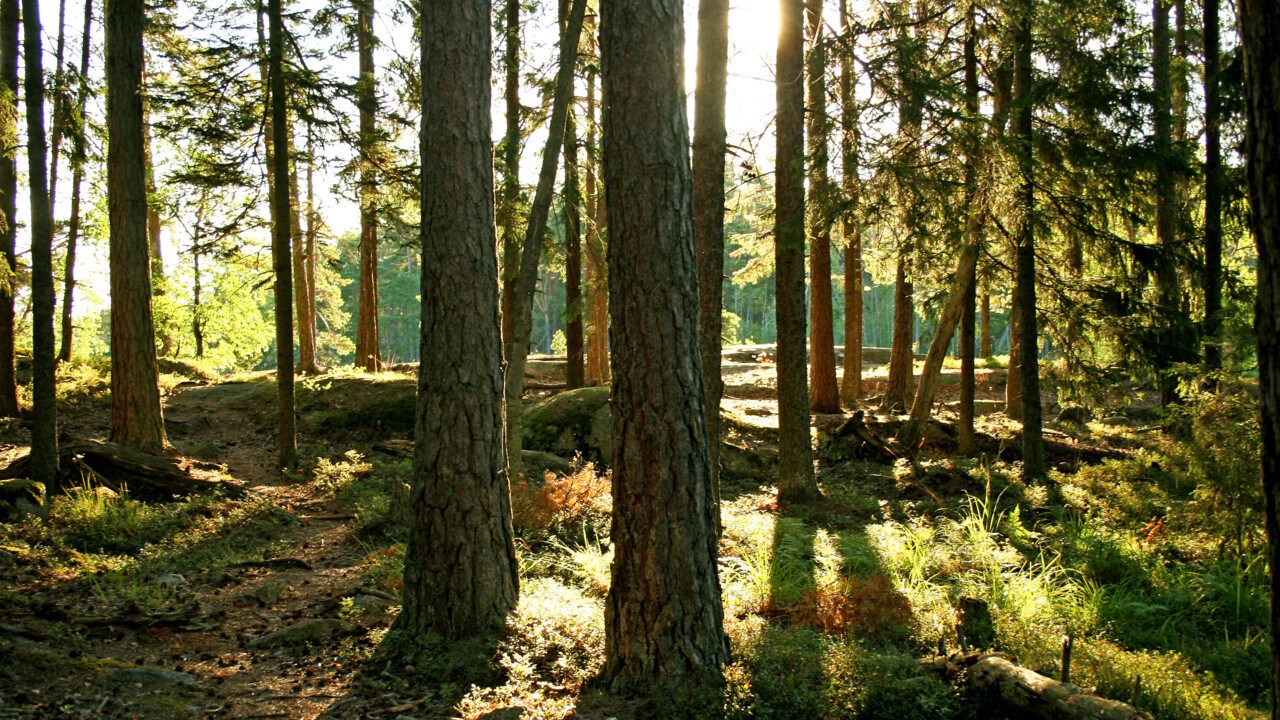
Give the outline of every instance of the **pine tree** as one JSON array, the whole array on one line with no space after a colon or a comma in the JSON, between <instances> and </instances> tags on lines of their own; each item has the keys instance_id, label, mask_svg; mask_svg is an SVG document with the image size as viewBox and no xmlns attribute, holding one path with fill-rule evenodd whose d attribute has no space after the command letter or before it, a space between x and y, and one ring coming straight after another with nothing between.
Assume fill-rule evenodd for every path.
<instances>
[{"instance_id":1,"label":"pine tree","mask_svg":"<svg viewBox=\"0 0 1280 720\"><path fill-rule=\"evenodd\" d=\"M15 363L15 319L14 300L17 288L16 238L17 170L16 161L18 145L18 57L19 13L18 0L0 0L0 210L3 214L3 225L0 229L0 252L2 259L0 266L0 415L13 418L18 412L17 387Z\"/></svg>"},{"instance_id":2,"label":"pine tree","mask_svg":"<svg viewBox=\"0 0 1280 720\"><path fill-rule=\"evenodd\" d=\"M277 397L277 420L279 439L278 464L282 471L291 472L297 465L296 423L294 390L291 245L293 240L290 219L288 113L284 72L284 27L282 0L268 0L269 43L268 50L268 72L270 84L270 131L275 151L272 160L275 180L272 186L272 252L275 282L273 295L275 304Z\"/></svg>"},{"instance_id":3,"label":"pine tree","mask_svg":"<svg viewBox=\"0 0 1280 720\"><path fill-rule=\"evenodd\" d=\"M374 0L353 0L357 10L357 34L360 76L358 82L360 179L359 188L361 216L360 266L356 340L356 366L373 373L381 368L380 341L378 327L378 305L379 301L377 252L378 242L378 172L374 158L376 143L376 120L378 109L374 59L374 39L372 25L374 14Z\"/></svg>"},{"instance_id":4,"label":"pine tree","mask_svg":"<svg viewBox=\"0 0 1280 720\"><path fill-rule=\"evenodd\" d=\"M76 110L70 159L72 170L72 195L65 253L63 299L61 310L61 326L60 347L58 357L60 362L70 362L72 355L72 345L74 332L72 312L75 284L75 267L77 246L81 228L81 194L85 163L87 130L84 118L88 95L88 73L90 57L93 10L93 0L85 0L82 43L76 95Z\"/></svg>"},{"instance_id":5,"label":"pine tree","mask_svg":"<svg viewBox=\"0 0 1280 720\"><path fill-rule=\"evenodd\" d=\"M825 28L823 13L824 0L806 0L809 51L806 66L808 101L807 115L809 184L808 196L810 302L809 307L809 360L810 410L819 413L840 413L839 391L836 383L831 273L831 228L829 203L828 150L830 127L827 111L826 68L827 62Z\"/></svg>"}]
</instances>

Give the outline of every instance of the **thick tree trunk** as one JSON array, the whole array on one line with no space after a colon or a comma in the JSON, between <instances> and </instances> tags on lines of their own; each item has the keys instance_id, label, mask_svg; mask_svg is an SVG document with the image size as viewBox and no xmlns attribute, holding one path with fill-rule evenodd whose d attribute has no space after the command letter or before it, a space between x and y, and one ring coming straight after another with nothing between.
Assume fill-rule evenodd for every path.
<instances>
[{"instance_id":1,"label":"thick tree trunk","mask_svg":"<svg viewBox=\"0 0 1280 720\"><path fill-rule=\"evenodd\" d=\"M72 168L72 195L65 255L63 297L61 312L61 337L58 357L60 362L71 362L73 335L72 309L75 284L75 262L81 224L80 207L85 153L86 129L82 127L73 139L70 160ZM88 95L87 80L90 57L93 10L93 0L85 0L83 30L77 94L77 114L83 118ZM53 187L51 180L51 196Z\"/></svg>"},{"instance_id":2,"label":"thick tree trunk","mask_svg":"<svg viewBox=\"0 0 1280 720\"><path fill-rule=\"evenodd\" d=\"M377 247L378 198L377 187L379 180L375 157L377 104L373 30L374 0L353 0L357 10L357 31L360 79L358 85L358 98L360 117L359 151L360 155L360 196L361 230L359 249L359 286L356 343L356 366L371 373L381 369L378 321L379 290L378 285Z\"/></svg>"},{"instance_id":3,"label":"thick tree trunk","mask_svg":"<svg viewBox=\"0 0 1280 720\"><path fill-rule=\"evenodd\" d=\"M1219 0L1204 0L1204 94L1205 102L1204 131L1205 137L1204 204L1205 259L1204 276L1205 297L1203 358L1206 369L1211 371L1221 369L1222 285L1222 176L1221 153L1221 108L1219 72L1220 58Z\"/></svg>"},{"instance_id":4,"label":"thick tree trunk","mask_svg":"<svg viewBox=\"0 0 1280 720\"><path fill-rule=\"evenodd\" d=\"M44 121L44 98L40 24L38 0L23 0L24 86L26 110L31 219L31 276L33 339L32 423L31 428L31 479L53 488L57 470L56 393L53 326L54 294L52 271L52 230L46 167L47 146ZM116 378L113 353L113 387ZM113 51L108 37L108 55ZM115 13L108 14L109 23Z\"/></svg>"},{"instance_id":5,"label":"thick tree trunk","mask_svg":"<svg viewBox=\"0 0 1280 720\"><path fill-rule=\"evenodd\" d=\"M587 154L586 201L587 228L586 239L586 290L587 302L586 361L585 380L597 385L609 382L608 323L608 297L607 272L604 243L605 219L605 204L601 201L598 186L599 153L596 138L596 73L589 72L587 80ZM595 33L588 24L588 38Z\"/></svg>"},{"instance_id":6,"label":"thick tree trunk","mask_svg":"<svg viewBox=\"0 0 1280 720\"><path fill-rule=\"evenodd\" d=\"M855 68L854 41L851 35L851 14L848 0L840 0L840 27L842 35L847 38L848 46L843 48L840 57L842 187L846 202L850 205L842 220L842 232L844 243L844 331L845 338L840 398L848 407L856 407L862 396L863 295L863 272L860 212L859 208L860 182L858 175L859 145L859 111L857 106Z\"/></svg>"},{"instance_id":7,"label":"thick tree trunk","mask_svg":"<svg viewBox=\"0 0 1280 720\"><path fill-rule=\"evenodd\" d=\"M518 583L508 485L502 448L503 389L491 148L489 3L485 0L434 0L423 4L421 66L423 109L421 141L422 313L412 504L414 511L405 563L404 607L394 629L420 641L430 633L452 639L497 633L517 601Z\"/></svg>"},{"instance_id":8,"label":"thick tree trunk","mask_svg":"<svg viewBox=\"0 0 1280 720\"><path fill-rule=\"evenodd\" d=\"M501 187L497 201L497 224L500 232L502 252L501 279L501 318L503 343L509 342L514 331L515 295L519 271L521 232L519 220L520 188L519 170L521 145L519 83L520 57L520 16L521 0L507 0L504 15L504 67L505 133L501 146Z\"/></svg>"},{"instance_id":9,"label":"thick tree trunk","mask_svg":"<svg viewBox=\"0 0 1280 720\"><path fill-rule=\"evenodd\" d=\"M1038 362L1038 338L1036 314L1034 227L1034 163L1032 133L1032 0L1021 0L1016 24L1015 35L1014 125L1019 144L1018 159L1020 173L1019 202L1021 214L1018 227L1017 248L1017 288L1019 308L1019 329L1022 419L1023 479L1039 479L1045 475L1045 464Z\"/></svg>"},{"instance_id":10,"label":"thick tree trunk","mask_svg":"<svg viewBox=\"0 0 1280 720\"><path fill-rule=\"evenodd\" d=\"M3 264L0 268L0 416L14 417L19 413L15 362L15 315L14 302L17 280L16 248L17 152L19 144L18 119L18 102L19 0L0 0L0 210L3 214L3 224L0 228L0 252Z\"/></svg>"},{"instance_id":11,"label":"thick tree trunk","mask_svg":"<svg viewBox=\"0 0 1280 720\"><path fill-rule=\"evenodd\" d=\"M823 15L824 0L806 0L806 15L810 48L807 59L809 192L808 215L810 244L809 259L810 293L809 318L810 322L809 351L810 409L818 413L837 413L841 411L838 387L836 382L831 274L831 241L828 176L828 141L831 126L827 114L825 25Z\"/></svg>"},{"instance_id":12,"label":"thick tree trunk","mask_svg":"<svg viewBox=\"0 0 1280 720\"><path fill-rule=\"evenodd\" d=\"M570 390L584 386L584 318L582 298L582 195L580 186L579 145L575 108L577 102L571 101L567 116L563 150L565 162L563 200L565 219L566 261L566 309L565 313L567 356L566 385ZM560 11L562 23L567 20L568 0L560 0Z\"/></svg>"},{"instance_id":13,"label":"thick tree trunk","mask_svg":"<svg viewBox=\"0 0 1280 720\"><path fill-rule=\"evenodd\" d=\"M709 472L698 326L698 296L687 127L682 61L685 46L681 0L614 0L602 6L602 68L608 101L604 109L604 164L612 230L609 254L611 305L616 313L611 338L617 360L613 367L613 537L615 553L606 605L606 663L602 676L613 690L643 692L666 700L684 693L718 698L722 668L729 660L717 566L718 554L714 494Z\"/></svg>"},{"instance_id":14,"label":"thick tree trunk","mask_svg":"<svg viewBox=\"0 0 1280 720\"><path fill-rule=\"evenodd\" d=\"M1271 573L1272 719L1280 720L1280 572L1275 572L1280 554L1280 119L1280 6L1270 0L1240 0L1239 11L1245 72L1249 195L1251 209L1250 222L1258 252L1258 294L1255 309L1255 331L1257 336L1260 397L1261 461Z\"/></svg>"},{"instance_id":15,"label":"thick tree trunk","mask_svg":"<svg viewBox=\"0 0 1280 720\"><path fill-rule=\"evenodd\" d=\"M728 0L699 0L697 79L692 167L694 227L697 249L697 271L699 299L700 348L705 396L709 480L715 493L714 515L719 529L719 483L720 409L723 387L721 368L723 290L724 274L724 235L726 143L725 111L728 50Z\"/></svg>"},{"instance_id":16,"label":"thick tree trunk","mask_svg":"<svg viewBox=\"0 0 1280 720\"><path fill-rule=\"evenodd\" d=\"M913 284L908 279L907 258L905 249L899 253L895 275L891 351L886 392L882 406L886 412L900 413L906 410L913 375L914 341L914 321Z\"/></svg>"},{"instance_id":17,"label":"thick tree trunk","mask_svg":"<svg viewBox=\"0 0 1280 720\"><path fill-rule=\"evenodd\" d=\"M148 220L143 103L141 93L145 12L142 0L113 0L106 12L108 104L108 172L110 231L112 403L111 442L156 455L167 447L159 393L148 256Z\"/></svg>"},{"instance_id":18,"label":"thick tree trunk","mask_svg":"<svg viewBox=\"0 0 1280 720\"><path fill-rule=\"evenodd\" d=\"M525 367L531 338L533 301L538 279L538 268L565 129L567 115L573 92L574 71L585 10L585 0L573 0L560 44L557 76L547 142L538 184L528 218L528 225L523 244L513 308L512 334L504 339L504 356L506 360L507 464L509 477L516 477L521 467L521 448L520 421Z\"/></svg>"},{"instance_id":19,"label":"thick tree trunk","mask_svg":"<svg viewBox=\"0 0 1280 720\"><path fill-rule=\"evenodd\" d=\"M806 365L805 268L804 108L805 92L803 0L781 0L780 30L777 52L777 70L775 260L777 339L777 390L779 410L779 501L804 501L818 497L813 467Z\"/></svg>"},{"instance_id":20,"label":"thick tree trunk","mask_svg":"<svg viewBox=\"0 0 1280 720\"><path fill-rule=\"evenodd\" d=\"M289 218L289 164L286 91L283 69L284 35L282 0L269 0L269 58L271 133L275 150L273 161L275 177L272 200L273 206L272 250L275 279L274 292L277 357L277 404L279 443L278 465L285 472L293 471L297 464L296 425L294 387L293 327L291 302L292 290L291 256L292 230Z\"/></svg>"}]
</instances>

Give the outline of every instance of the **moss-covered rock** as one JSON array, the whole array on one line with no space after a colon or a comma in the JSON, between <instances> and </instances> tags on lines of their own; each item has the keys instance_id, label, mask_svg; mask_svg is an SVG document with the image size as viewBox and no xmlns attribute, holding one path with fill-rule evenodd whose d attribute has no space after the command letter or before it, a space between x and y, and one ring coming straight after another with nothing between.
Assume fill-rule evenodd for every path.
<instances>
[{"instance_id":1,"label":"moss-covered rock","mask_svg":"<svg viewBox=\"0 0 1280 720\"><path fill-rule=\"evenodd\" d=\"M46 489L42 483L23 478L0 481L0 522L18 522L32 515L43 517L47 509L46 502Z\"/></svg>"},{"instance_id":2,"label":"moss-covered rock","mask_svg":"<svg viewBox=\"0 0 1280 720\"><path fill-rule=\"evenodd\" d=\"M611 459L611 426L609 396L610 387L588 387L557 393L526 409L521 418L524 447L565 456L581 453L585 459L608 464Z\"/></svg>"}]
</instances>

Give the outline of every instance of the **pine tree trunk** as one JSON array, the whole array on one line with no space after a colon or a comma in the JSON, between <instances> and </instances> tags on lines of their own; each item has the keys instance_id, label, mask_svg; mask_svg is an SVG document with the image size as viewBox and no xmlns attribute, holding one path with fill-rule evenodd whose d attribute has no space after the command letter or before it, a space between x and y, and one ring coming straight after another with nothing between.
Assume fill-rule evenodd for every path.
<instances>
[{"instance_id":1,"label":"pine tree trunk","mask_svg":"<svg viewBox=\"0 0 1280 720\"><path fill-rule=\"evenodd\" d=\"M0 268L0 416L15 417L19 413L15 361L15 315L14 302L17 279L16 249L17 151L19 143L18 120L18 104L19 0L0 0L0 116L0 210L3 214L3 224L0 228L0 252L3 256L3 264Z\"/></svg>"},{"instance_id":2,"label":"pine tree trunk","mask_svg":"<svg viewBox=\"0 0 1280 720\"><path fill-rule=\"evenodd\" d=\"M1163 402L1167 404L1174 398L1176 379L1170 375L1169 366L1178 356L1176 350L1181 340L1181 323L1177 322L1181 310L1176 257L1178 250L1177 225L1177 193L1173 155L1172 78L1169 18L1171 0L1154 0L1152 61L1153 75L1153 118L1155 151L1159 160L1155 168L1155 227L1159 252L1155 276L1161 317L1158 321L1163 328L1161 347L1154 348Z\"/></svg>"},{"instance_id":3,"label":"pine tree trunk","mask_svg":"<svg viewBox=\"0 0 1280 720\"><path fill-rule=\"evenodd\" d=\"M700 338L700 348L705 396L709 481L715 493L715 509L713 513L719 529L719 483L720 409L723 387L721 368L723 290L724 276L724 239L726 140L725 112L728 52L728 0L699 0L697 79L692 167L694 227L697 248Z\"/></svg>"},{"instance_id":4,"label":"pine tree trunk","mask_svg":"<svg viewBox=\"0 0 1280 720\"><path fill-rule=\"evenodd\" d=\"M1221 101L1219 87L1220 47L1219 0L1204 0L1204 92L1205 104L1204 127L1205 143L1204 198L1205 266L1204 270L1205 304L1203 358L1207 370L1212 371L1221 369L1222 285L1222 176L1221 153Z\"/></svg>"},{"instance_id":5,"label":"pine tree trunk","mask_svg":"<svg viewBox=\"0 0 1280 720\"><path fill-rule=\"evenodd\" d=\"M891 351L887 385L882 407L886 412L899 413L905 411L913 374L914 346L914 320L913 285L908 279L906 250L899 252L895 275Z\"/></svg>"},{"instance_id":6,"label":"pine tree trunk","mask_svg":"<svg viewBox=\"0 0 1280 720\"><path fill-rule=\"evenodd\" d=\"M514 332L515 296L519 271L521 232L519 221L520 189L519 169L521 145L519 83L520 57L520 16L521 0L507 0L504 15L503 35L505 48L504 65L505 134L501 146L501 187L497 202L497 223L501 238L502 255L501 274L501 319L504 344L511 341Z\"/></svg>"},{"instance_id":7,"label":"pine tree trunk","mask_svg":"<svg viewBox=\"0 0 1280 720\"><path fill-rule=\"evenodd\" d=\"M717 566L718 548L713 487L709 473L698 325L698 295L686 111L681 60L685 49L681 0L614 0L602 4L602 67L608 101L604 109L604 165L612 231L609 253L613 351L613 538L615 550L605 616L606 630L604 680L614 691L634 691L670 700L683 694L718 696L722 668L729 660Z\"/></svg>"},{"instance_id":8,"label":"pine tree trunk","mask_svg":"<svg viewBox=\"0 0 1280 720\"><path fill-rule=\"evenodd\" d=\"M1042 414L1038 368L1038 338L1036 314L1034 227L1034 164L1032 136L1032 0L1021 0L1016 25L1014 87L1015 131L1019 143L1018 158L1020 174L1019 202L1021 213L1019 220L1017 243L1017 287L1019 310L1019 332L1021 389L1023 472L1023 479L1040 479L1046 472L1042 428Z\"/></svg>"},{"instance_id":9,"label":"pine tree trunk","mask_svg":"<svg viewBox=\"0 0 1280 720\"><path fill-rule=\"evenodd\" d=\"M317 374L319 370L316 359L315 321L307 322L311 301L308 296L307 269L308 262L301 218L302 205L299 189L298 164L292 114L287 119L288 156L291 160L289 171L289 220L293 246L291 254L294 291L294 305L297 325L298 353L297 372L301 374Z\"/></svg>"},{"instance_id":10,"label":"pine tree trunk","mask_svg":"<svg viewBox=\"0 0 1280 720\"><path fill-rule=\"evenodd\" d=\"M517 602L518 584L508 485L502 448L503 392L492 164L490 150L490 46L489 3L485 0L433 0L422 5L422 205L421 216L422 248L422 309L412 504L415 514L411 524L405 566L404 607L393 629L417 641L431 634L454 639L498 633Z\"/></svg>"},{"instance_id":11,"label":"pine tree trunk","mask_svg":"<svg viewBox=\"0 0 1280 720\"><path fill-rule=\"evenodd\" d=\"M598 171L599 166L596 136L596 73L589 71L587 82L587 156L586 199L587 230L586 237L586 286L587 304L586 365L585 378L588 383L599 385L609 382L608 323L608 300L607 271L603 238L605 229L605 207L598 190ZM589 38L594 35L593 22L587 18L588 29L585 34Z\"/></svg>"},{"instance_id":12,"label":"pine tree trunk","mask_svg":"<svg viewBox=\"0 0 1280 720\"><path fill-rule=\"evenodd\" d=\"M284 27L281 0L268 0L269 40L268 54L270 83L271 133L275 150L273 160L275 179L272 200L273 205L272 250L275 280L274 291L277 356L277 404L279 443L278 466L285 472L293 471L297 464L296 425L294 387L291 251L292 237L289 215L289 151L286 87L283 69L284 43Z\"/></svg>"},{"instance_id":13,"label":"pine tree trunk","mask_svg":"<svg viewBox=\"0 0 1280 720\"><path fill-rule=\"evenodd\" d=\"M73 140L70 160L72 167L72 196L65 256L63 298L61 310L61 339L58 357L60 362L71 362L73 335L72 309L75 285L75 262L81 224L80 208L85 152L86 129L82 127ZM82 42L77 94L78 116L83 117L88 96L87 81L90 57L93 10L93 0L85 0Z\"/></svg>"},{"instance_id":14,"label":"pine tree trunk","mask_svg":"<svg viewBox=\"0 0 1280 720\"><path fill-rule=\"evenodd\" d=\"M379 181L375 158L377 101L373 33L374 0L353 0L357 10L357 32L360 75L358 86L358 98L360 117L360 186L361 232L359 250L359 289L357 315L356 366L371 373L381 369L380 340L378 325L378 308L379 300L377 256L378 250L378 207L377 186Z\"/></svg>"},{"instance_id":15,"label":"pine tree trunk","mask_svg":"<svg viewBox=\"0 0 1280 720\"><path fill-rule=\"evenodd\" d=\"M849 0L840 0L840 25L842 36L847 38L848 46L842 49L840 60L840 91L842 107L841 120L842 182L845 199L851 207L843 214L842 231L844 243L844 330L845 338L840 397L847 406L856 407L862 395L863 295L863 271L859 206L860 185L858 176L859 114L856 95L854 40L849 34L851 30L851 18Z\"/></svg>"},{"instance_id":16,"label":"pine tree trunk","mask_svg":"<svg viewBox=\"0 0 1280 720\"><path fill-rule=\"evenodd\" d=\"M307 124L307 175L306 186L307 190L306 211L307 221L305 245L306 269L305 281L307 288L307 306L305 312L297 321L307 325L313 339L313 345L317 344L318 330L317 323L316 266L319 260L317 246L318 233L320 222L319 215L315 208L314 175L315 156L311 122ZM318 346L313 352L317 372L324 372L318 364Z\"/></svg>"},{"instance_id":17,"label":"pine tree trunk","mask_svg":"<svg viewBox=\"0 0 1280 720\"><path fill-rule=\"evenodd\" d=\"M1275 572L1276 558L1280 558L1280 119L1280 31L1280 6L1269 0L1243 0L1238 4L1244 59L1246 96L1248 177L1251 212L1250 221L1258 251L1258 294L1255 309L1255 326L1258 348L1262 449L1261 460L1270 561L1272 676L1272 719L1280 720L1280 644L1280 573Z\"/></svg>"},{"instance_id":18,"label":"pine tree trunk","mask_svg":"<svg viewBox=\"0 0 1280 720\"><path fill-rule=\"evenodd\" d=\"M1017 270L1017 249L1015 245L1012 254L1013 279L1007 328L1009 339L1008 361L1006 371L1005 402L1005 415L1012 419L1022 419L1021 348L1021 293Z\"/></svg>"},{"instance_id":19,"label":"pine tree trunk","mask_svg":"<svg viewBox=\"0 0 1280 720\"><path fill-rule=\"evenodd\" d=\"M547 142L535 196L529 212L528 224L523 244L513 309L512 334L504 340L504 356L507 362L506 375L507 451L509 477L516 477L522 467L520 423L525 366L532 334L532 313L538 278L538 269L564 135L567 115L572 94L577 52L585 11L585 0L573 0L560 44L557 76Z\"/></svg>"},{"instance_id":20,"label":"pine tree trunk","mask_svg":"<svg viewBox=\"0 0 1280 720\"><path fill-rule=\"evenodd\" d=\"M777 148L776 152L775 273L777 331L777 387L779 411L779 501L806 501L818 496L813 467L806 367L805 267L804 109L805 95L803 0L781 0L780 30L777 52Z\"/></svg>"},{"instance_id":21,"label":"pine tree trunk","mask_svg":"<svg viewBox=\"0 0 1280 720\"><path fill-rule=\"evenodd\" d=\"M971 0L966 9L966 36L964 48L965 110L974 126L968 139L964 169L967 242L977 249L972 263L960 265L964 274L956 279L966 288L961 303L959 350L961 364L957 435L958 447L961 453L970 454L975 449L974 428L975 372L974 343L975 308L977 277L977 258L981 251L982 241L981 217L986 212L985 203L979 209L978 169L982 150L980 136L976 128L980 118L977 46L976 2Z\"/></svg>"},{"instance_id":22,"label":"pine tree trunk","mask_svg":"<svg viewBox=\"0 0 1280 720\"><path fill-rule=\"evenodd\" d=\"M63 105L65 92L65 75L64 68L66 21L66 0L59 0L59 12L53 88L53 114L51 130L49 173L49 200L51 211L56 213L56 196L61 142L64 131L65 109ZM56 229L56 218L51 215L51 223Z\"/></svg>"},{"instance_id":23,"label":"pine tree trunk","mask_svg":"<svg viewBox=\"0 0 1280 720\"><path fill-rule=\"evenodd\" d=\"M31 219L31 281L33 336L33 359L31 446L31 480L53 487L57 472L56 393L53 326L54 294L52 271L52 231L48 192L46 164L47 146L44 121L44 100L39 0L23 0L22 13L25 76L24 85L26 111Z\"/></svg>"},{"instance_id":24,"label":"pine tree trunk","mask_svg":"<svg viewBox=\"0 0 1280 720\"><path fill-rule=\"evenodd\" d=\"M979 355L985 359L993 356L991 325L990 292L988 283L984 279L980 302L980 327Z\"/></svg>"},{"instance_id":25,"label":"pine tree trunk","mask_svg":"<svg viewBox=\"0 0 1280 720\"><path fill-rule=\"evenodd\" d=\"M567 355L566 385L570 390L584 386L584 325L582 296L582 249L581 245L582 205L578 151L578 139L575 107L577 102L571 102L567 116L563 151L565 164L563 197L565 221L566 259L566 310L565 314ZM568 0L560 0L560 14L563 22L567 17Z\"/></svg>"},{"instance_id":26,"label":"pine tree trunk","mask_svg":"<svg viewBox=\"0 0 1280 720\"><path fill-rule=\"evenodd\" d=\"M106 12L108 104L108 175L110 224L112 407L111 442L146 453L159 454L167 445L159 396L154 323L152 315L149 247L143 99L140 91L143 67L143 35L145 13L142 0L113 0Z\"/></svg>"},{"instance_id":27,"label":"pine tree trunk","mask_svg":"<svg viewBox=\"0 0 1280 720\"><path fill-rule=\"evenodd\" d=\"M810 410L819 413L837 413L841 411L835 368L834 335L832 306L830 213L828 207L828 143L830 128L826 107L826 46L823 13L824 0L805 0L810 48L806 68L808 99L808 161L809 169L808 214L810 245L809 256L810 299L809 312L809 352Z\"/></svg>"}]
</instances>

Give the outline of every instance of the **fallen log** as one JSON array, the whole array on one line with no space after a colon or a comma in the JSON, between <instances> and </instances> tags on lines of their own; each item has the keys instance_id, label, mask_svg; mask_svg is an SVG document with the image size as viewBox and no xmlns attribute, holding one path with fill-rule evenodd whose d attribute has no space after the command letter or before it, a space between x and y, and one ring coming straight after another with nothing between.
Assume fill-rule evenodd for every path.
<instances>
[{"instance_id":1,"label":"fallen log","mask_svg":"<svg viewBox=\"0 0 1280 720\"><path fill-rule=\"evenodd\" d=\"M937 656L921 660L921 666L945 676L949 681L961 680L969 691L982 695L985 699L1013 717L1049 720L1152 720L1152 715L1131 705L1097 696L1069 683L1062 683L1029 670L998 654L977 652Z\"/></svg>"},{"instance_id":2,"label":"fallen log","mask_svg":"<svg viewBox=\"0 0 1280 720\"><path fill-rule=\"evenodd\" d=\"M231 483L200 480L189 475L174 458L154 456L111 443L80 439L61 442L58 449L58 472L56 490L64 491L80 486L87 480L121 493L126 492L135 497L148 500L168 500L220 491L230 497L242 497L245 493L244 489ZM30 471L29 455L23 455L0 470L0 480L29 477Z\"/></svg>"}]
</instances>

